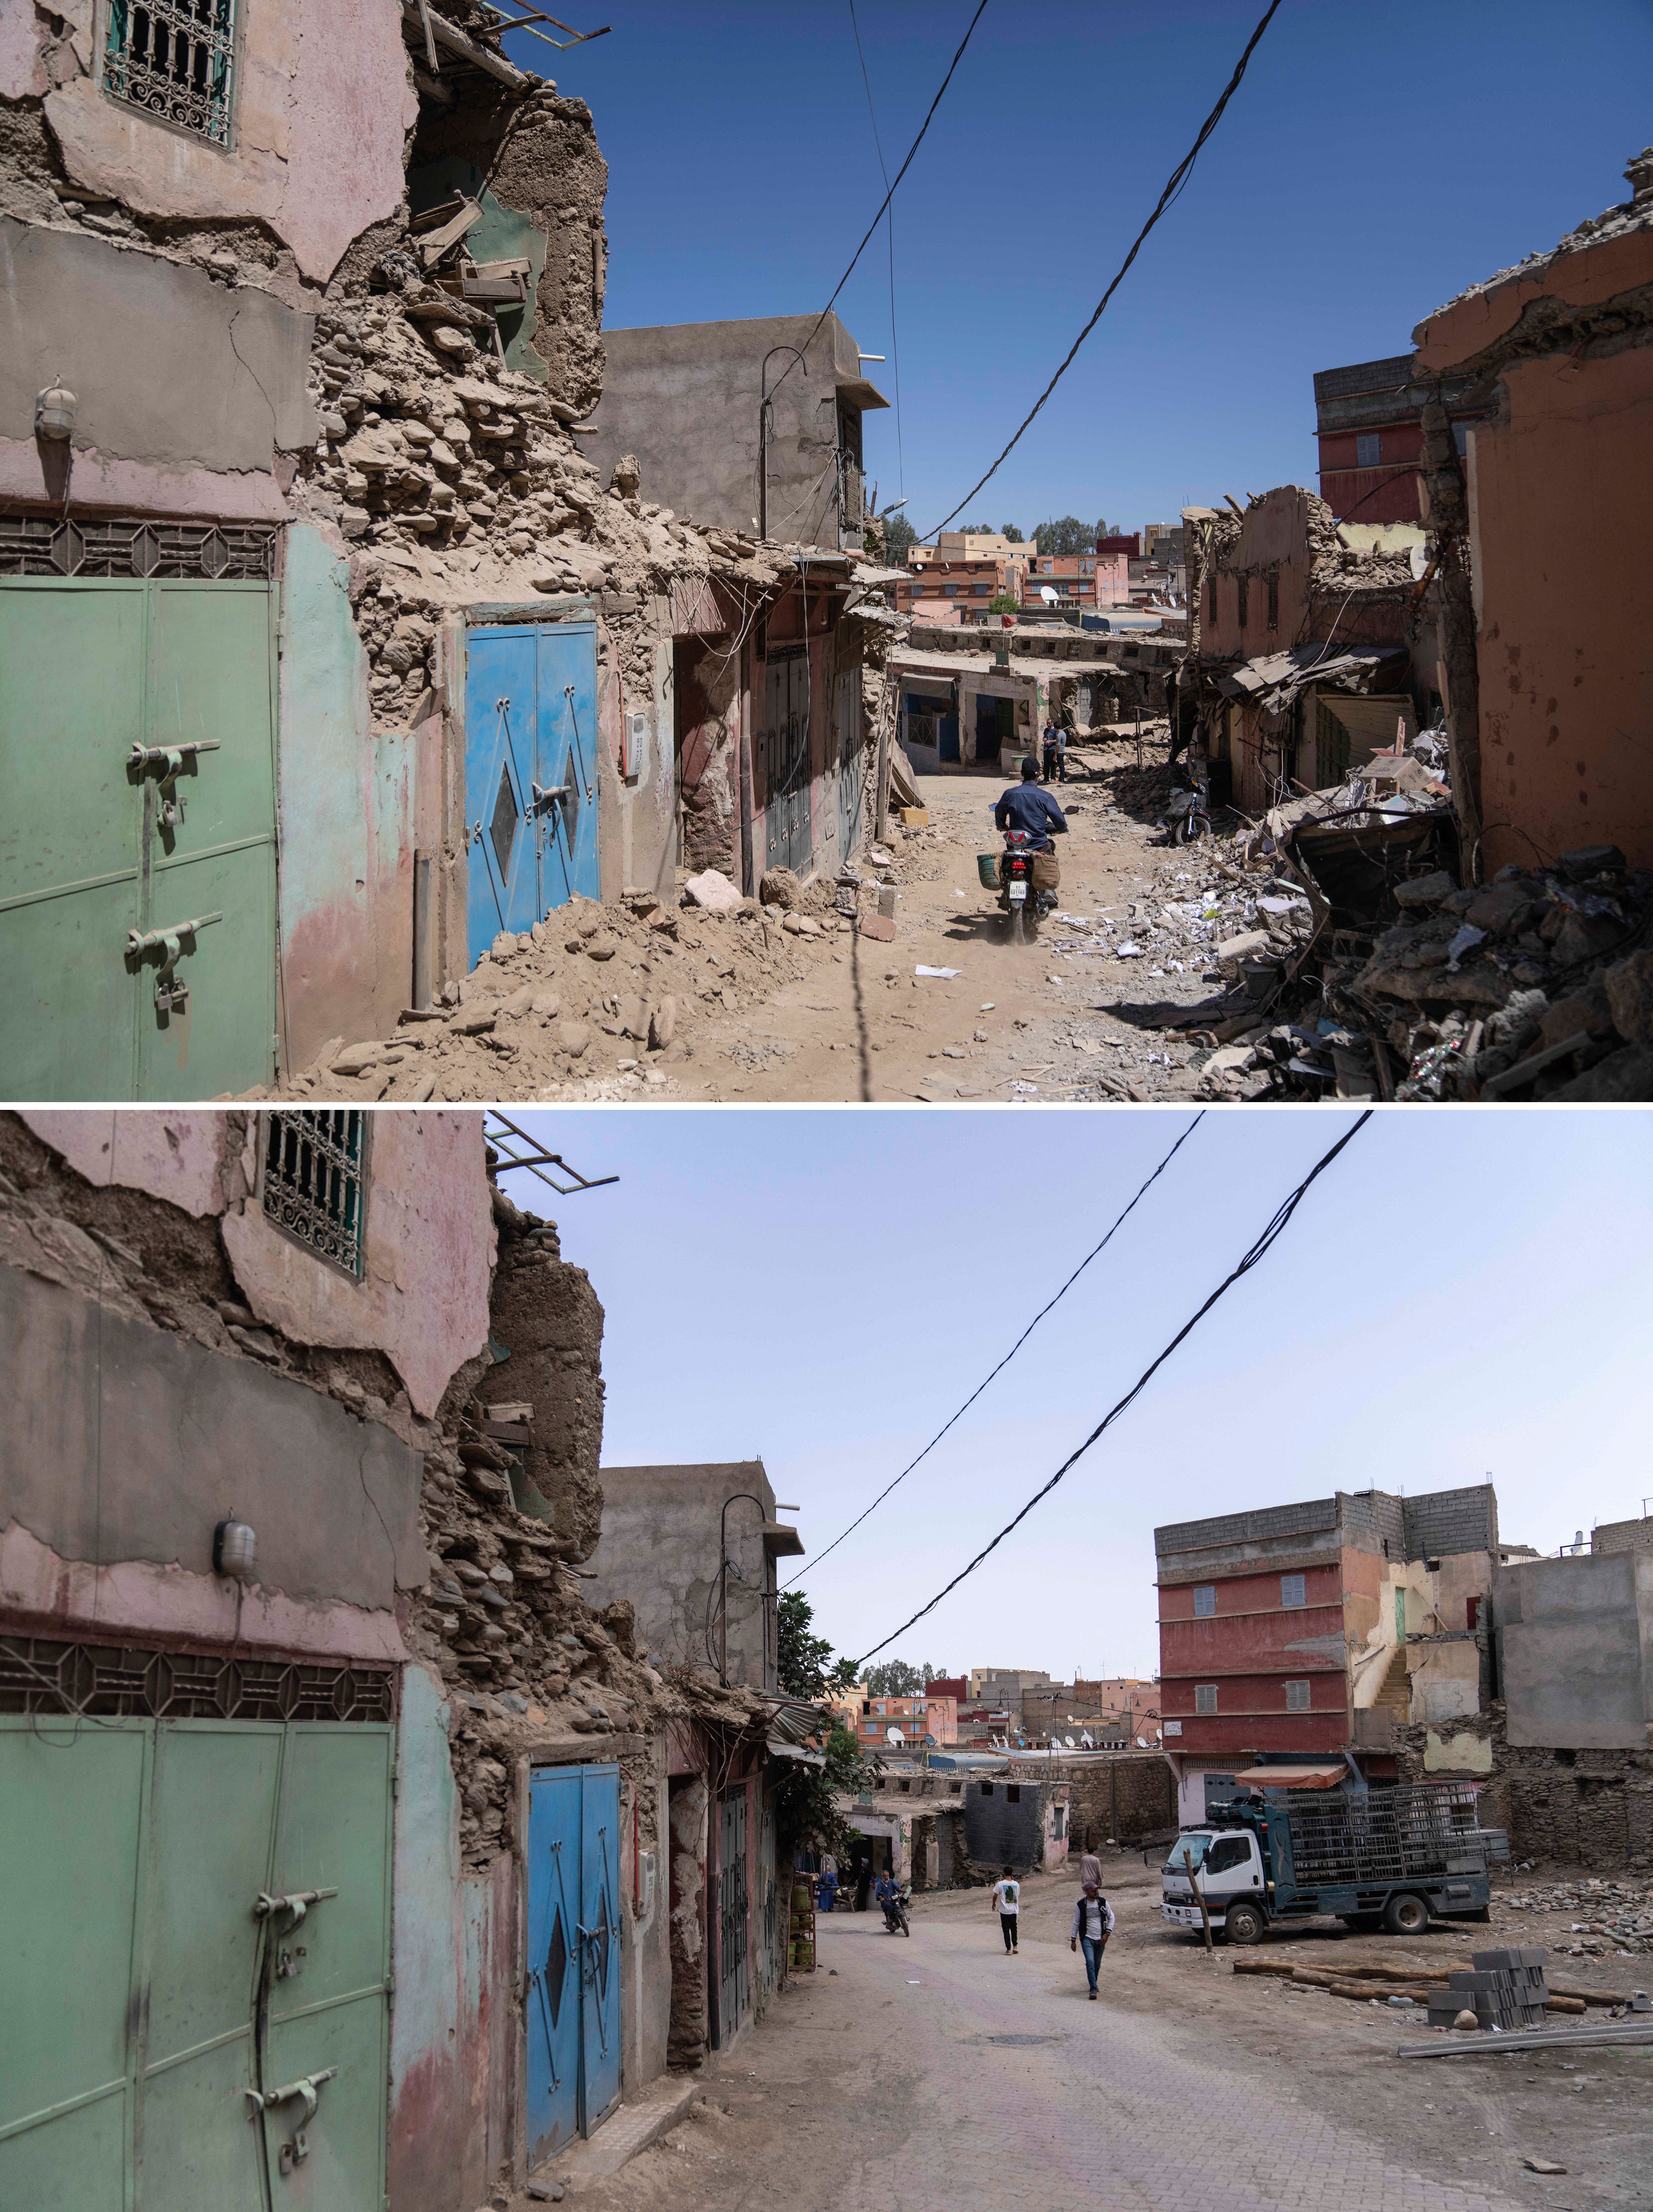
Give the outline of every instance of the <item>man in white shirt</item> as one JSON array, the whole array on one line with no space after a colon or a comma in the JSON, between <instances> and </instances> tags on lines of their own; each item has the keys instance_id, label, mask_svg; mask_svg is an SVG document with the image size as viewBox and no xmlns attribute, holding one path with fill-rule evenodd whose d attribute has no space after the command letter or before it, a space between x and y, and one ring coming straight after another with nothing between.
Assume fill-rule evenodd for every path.
<instances>
[{"instance_id":1,"label":"man in white shirt","mask_svg":"<svg viewBox=\"0 0 1653 2212\"><path fill-rule=\"evenodd\" d=\"M1097 1973L1108 1938L1115 1925L1113 1911L1094 1882L1087 1881L1076 1904L1069 1949L1077 1951L1082 1944L1091 2001L1098 1998Z\"/></svg>"},{"instance_id":2,"label":"man in white shirt","mask_svg":"<svg viewBox=\"0 0 1653 2212\"><path fill-rule=\"evenodd\" d=\"M1012 1867L1006 1863L1000 1880L994 1885L991 1893L993 1903L1000 1916L1006 1954L1014 1954L1018 1948L1019 1908L1019 1883L1014 1879Z\"/></svg>"}]
</instances>

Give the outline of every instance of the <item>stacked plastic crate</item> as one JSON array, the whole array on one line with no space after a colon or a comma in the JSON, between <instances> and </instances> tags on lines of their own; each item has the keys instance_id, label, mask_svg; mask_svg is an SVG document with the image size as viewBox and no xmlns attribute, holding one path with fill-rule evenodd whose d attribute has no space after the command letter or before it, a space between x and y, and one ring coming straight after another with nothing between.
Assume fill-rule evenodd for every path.
<instances>
[{"instance_id":1,"label":"stacked plastic crate","mask_svg":"<svg viewBox=\"0 0 1653 2212\"><path fill-rule=\"evenodd\" d=\"M1543 2025L1547 1994L1545 1979L1546 1949L1529 1948L1473 1953L1473 1971L1450 1972L1445 1990L1431 1990L1427 2003L1431 2026L1450 2027L1462 2010L1473 2011L1480 2028L1519 2029Z\"/></svg>"}]
</instances>

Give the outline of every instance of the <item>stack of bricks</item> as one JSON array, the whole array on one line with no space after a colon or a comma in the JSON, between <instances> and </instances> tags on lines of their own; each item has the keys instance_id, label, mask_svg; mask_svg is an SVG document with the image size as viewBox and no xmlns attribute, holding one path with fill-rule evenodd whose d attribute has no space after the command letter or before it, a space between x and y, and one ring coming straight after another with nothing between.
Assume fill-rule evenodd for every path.
<instances>
[{"instance_id":1,"label":"stack of bricks","mask_svg":"<svg viewBox=\"0 0 1653 2212\"><path fill-rule=\"evenodd\" d=\"M1431 1990L1428 2001L1429 2021L1431 2027L1451 2027L1461 2011L1474 2011L1480 2028L1510 2030L1542 2026L1547 1995L1544 1969L1547 1954L1542 1948L1529 1948L1473 1953L1473 1971L1452 1971L1444 1990Z\"/></svg>"}]
</instances>

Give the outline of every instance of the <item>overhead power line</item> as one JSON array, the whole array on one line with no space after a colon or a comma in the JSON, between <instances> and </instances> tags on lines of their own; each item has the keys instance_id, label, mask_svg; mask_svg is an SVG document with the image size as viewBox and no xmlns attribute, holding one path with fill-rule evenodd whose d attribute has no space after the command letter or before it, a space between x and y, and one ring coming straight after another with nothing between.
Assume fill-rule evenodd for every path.
<instances>
[{"instance_id":1,"label":"overhead power line","mask_svg":"<svg viewBox=\"0 0 1653 2212\"><path fill-rule=\"evenodd\" d=\"M898 449L898 489L904 494L904 447L896 323L895 270L893 244L893 208L886 210L885 222L889 252L889 280L892 361ZM860 36L854 0L848 0L852 27L863 80L881 173L888 191L890 180L883 154L865 55Z\"/></svg>"},{"instance_id":2,"label":"overhead power line","mask_svg":"<svg viewBox=\"0 0 1653 2212\"><path fill-rule=\"evenodd\" d=\"M1000 1531L934 1597L854 1662L857 1669L928 1613L967 1578L1065 1477L1067 1473L1139 1395L1153 1376L1225 1294L1236 1284L1260 1263L1285 1230L1308 1190L1372 1117L1370 1109L1360 1116L1279 1206L1261 1233L1231 1271L1149 1365L1129 1391L1115 1403L1097 1426Z\"/></svg>"},{"instance_id":3,"label":"overhead power line","mask_svg":"<svg viewBox=\"0 0 1653 2212\"><path fill-rule=\"evenodd\" d=\"M1013 1358L1035 1330L1109 1244L1118 1230L1165 1170L1205 1116L1203 1109L1187 1127L1113 1223L1099 1243L1087 1255L1046 1305L1032 1319L1006 1354L923 1449L846 1528L805 1568L793 1576L783 1587L788 1588L808 1574L848 1537L939 1443Z\"/></svg>"},{"instance_id":4,"label":"overhead power line","mask_svg":"<svg viewBox=\"0 0 1653 2212\"><path fill-rule=\"evenodd\" d=\"M1027 430L1078 354L1133 262L1146 237L1182 190L1203 146L1212 135L1243 76L1251 57L1281 3L1273 0L1255 29L1220 98L1204 123L1191 149L1171 174L1159 200L1093 313L1039 398L986 473L943 521L922 534L931 539L968 507L994 475Z\"/></svg>"},{"instance_id":5,"label":"overhead power line","mask_svg":"<svg viewBox=\"0 0 1653 2212\"><path fill-rule=\"evenodd\" d=\"M988 2L981 0L916 137L872 222L799 352L805 356L882 219L917 151ZM770 392L771 399L795 364L794 357Z\"/></svg>"}]
</instances>

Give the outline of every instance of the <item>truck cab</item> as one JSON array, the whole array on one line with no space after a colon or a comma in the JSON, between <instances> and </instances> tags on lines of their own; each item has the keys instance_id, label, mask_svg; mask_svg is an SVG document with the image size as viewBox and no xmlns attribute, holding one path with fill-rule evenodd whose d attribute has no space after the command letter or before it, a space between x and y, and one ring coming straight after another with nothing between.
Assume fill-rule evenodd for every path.
<instances>
[{"instance_id":1,"label":"truck cab","mask_svg":"<svg viewBox=\"0 0 1653 2212\"><path fill-rule=\"evenodd\" d=\"M1256 1836L1247 1828L1195 1828L1181 1832L1163 1869L1163 1914L1168 1923L1197 1929L1202 1928L1201 1898L1215 1933L1225 1933L1229 1905L1242 1899L1256 1909L1264 1906L1265 1867Z\"/></svg>"}]
</instances>

